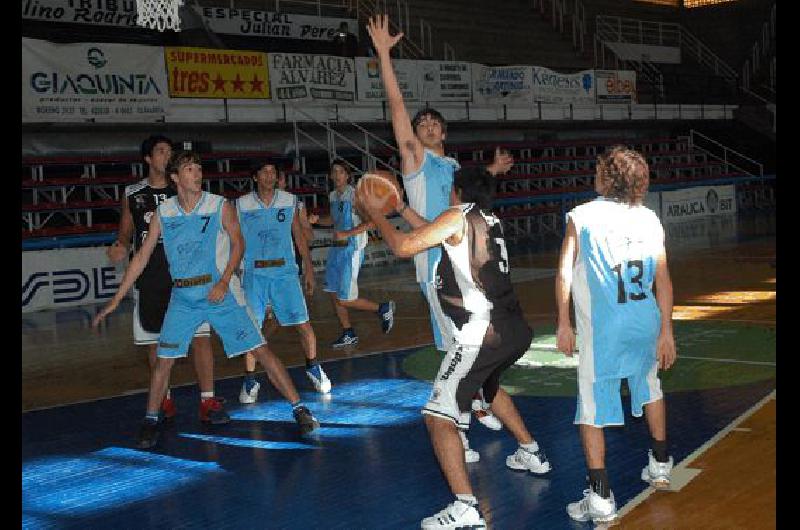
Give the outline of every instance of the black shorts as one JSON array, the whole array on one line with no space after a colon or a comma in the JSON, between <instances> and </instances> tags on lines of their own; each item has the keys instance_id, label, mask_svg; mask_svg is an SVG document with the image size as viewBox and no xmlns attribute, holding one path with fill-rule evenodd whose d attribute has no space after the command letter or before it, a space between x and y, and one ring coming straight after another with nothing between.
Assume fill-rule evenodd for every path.
<instances>
[{"instance_id":1,"label":"black shorts","mask_svg":"<svg viewBox=\"0 0 800 530\"><path fill-rule=\"evenodd\" d=\"M497 393L501 374L517 361L529 349L533 336L533 331L522 315L511 314L503 318L497 318L489 323L481 347L456 345L446 353L435 380L431 398L423 409L423 413L450 419L461 428L467 428L469 424L472 398L478 390L482 387L485 401L490 404Z\"/></svg>"},{"instance_id":2,"label":"black shorts","mask_svg":"<svg viewBox=\"0 0 800 530\"><path fill-rule=\"evenodd\" d=\"M145 331L151 333L160 333L171 295L171 278L168 272L160 271L145 271L137 281L138 299L137 307L140 326Z\"/></svg>"}]
</instances>

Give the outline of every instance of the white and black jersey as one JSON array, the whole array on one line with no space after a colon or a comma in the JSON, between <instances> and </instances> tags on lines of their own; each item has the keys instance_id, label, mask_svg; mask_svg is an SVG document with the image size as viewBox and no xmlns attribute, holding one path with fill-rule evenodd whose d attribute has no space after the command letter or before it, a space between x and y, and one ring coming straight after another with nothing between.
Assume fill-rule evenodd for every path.
<instances>
[{"instance_id":1,"label":"white and black jersey","mask_svg":"<svg viewBox=\"0 0 800 530\"><path fill-rule=\"evenodd\" d=\"M463 345L482 345L487 323L498 318L521 314L521 310L510 279L508 257L501 222L489 212L483 211L473 204L462 204L461 208L465 222L465 230L460 244L452 246L443 241L444 252L437 268L436 282L439 302L450 341Z\"/></svg>"},{"instance_id":2,"label":"white and black jersey","mask_svg":"<svg viewBox=\"0 0 800 530\"><path fill-rule=\"evenodd\" d=\"M159 333L171 292L171 278L162 241L159 239L145 268L135 283L137 302L137 313L141 327L147 332ZM173 187L152 188L146 178L125 188L125 195L134 225L134 251L140 249L149 229L150 222L158 205L177 194Z\"/></svg>"},{"instance_id":3,"label":"white and black jersey","mask_svg":"<svg viewBox=\"0 0 800 530\"><path fill-rule=\"evenodd\" d=\"M461 241L456 245L442 244L444 251L436 269L437 305L436 317L439 322L447 349L434 382L434 387L429 400L423 409L423 413L449 419L463 429L469 426L472 397L478 389L482 389L486 402L492 402L498 390L501 374L525 353L531 344L533 331L525 320L511 282L507 251L500 221L489 212L480 210L475 204L459 205L465 222Z\"/></svg>"}]
</instances>

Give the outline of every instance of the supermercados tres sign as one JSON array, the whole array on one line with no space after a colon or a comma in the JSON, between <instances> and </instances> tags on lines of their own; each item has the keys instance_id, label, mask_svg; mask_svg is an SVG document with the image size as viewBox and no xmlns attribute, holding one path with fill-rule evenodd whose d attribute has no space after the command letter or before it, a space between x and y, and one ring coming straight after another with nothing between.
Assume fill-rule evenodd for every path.
<instances>
[{"instance_id":1,"label":"supermercados tres sign","mask_svg":"<svg viewBox=\"0 0 800 530\"><path fill-rule=\"evenodd\" d=\"M162 119L169 111L168 89L161 48L122 44L86 43L62 45L39 40L22 38L22 121L71 122L92 121L154 121Z\"/></svg>"},{"instance_id":2,"label":"supermercados tres sign","mask_svg":"<svg viewBox=\"0 0 800 530\"><path fill-rule=\"evenodd\" d=\"M735 186L729 185L727 186L705 186L672 191L661 192L662 221L666 222L679 221L701 217L725 215L736 212Z\"/></svg>"}]
</instances>

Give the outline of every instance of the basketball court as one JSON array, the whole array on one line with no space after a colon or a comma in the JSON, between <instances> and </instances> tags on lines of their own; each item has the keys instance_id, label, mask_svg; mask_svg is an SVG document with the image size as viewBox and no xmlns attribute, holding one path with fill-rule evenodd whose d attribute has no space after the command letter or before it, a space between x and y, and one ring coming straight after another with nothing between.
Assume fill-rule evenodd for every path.
<instances>
[{"instance_id":1,"label":"basketball court","mask_svg":"<svg viewBox=\"0 0 800 530\"><path fill-rule=\"evenodd\" d=\"M272 388L263 392L255 405L238 404L242 361L225 359L215 338L216 393L226 399L233 422L220 428L203 428L197 419L198 393L190 361L179 362L173 374L178 415L154 452L136 450L134 440L146 399L147 370L144 353L130 344L130 307L115 314L97 336L88 326L96 307L36 313L23 317L23 528L111 527L230 528L410 528L448 502L451 496L437 465L419 411L427 398L438 361L432 346L426 307L414 286L408 262L391 267L364 270L362 289L371 298L393 297L398 303L396 328L385 337L374 319L354 316L361 343L351 350L335 351L327 346L339 331L329 302L317 292L310 309L324 366L334 384L330 396L316 394L303 377L301 349L293 331L282 329L270 344L288 366L302 396L323 426L315 436L299 438L287 406ZM669 235L667 242L675 291L675 329L679 360L664 376L670 445L676 464L673 491L655 492L639 479L650 437L644 421L626 415L626 427L607 429L607 463L624 528L771 527L775 526L775 296L776 286L774 217L741 218L736 239L708 249ZM512 256L515 286L536 335L531 349L502 381L554 467L548 475L539 477L507 470L504 458L516 448L512 436L473 423L469 439L482 458L468 467L483 512L492 528L572 528L592 526L570 521L563 508L578 497L585 482L584 460L574 424L575 369L554 350L553 278L557 254L552 250Z\"/></svg>"}]
</instances>

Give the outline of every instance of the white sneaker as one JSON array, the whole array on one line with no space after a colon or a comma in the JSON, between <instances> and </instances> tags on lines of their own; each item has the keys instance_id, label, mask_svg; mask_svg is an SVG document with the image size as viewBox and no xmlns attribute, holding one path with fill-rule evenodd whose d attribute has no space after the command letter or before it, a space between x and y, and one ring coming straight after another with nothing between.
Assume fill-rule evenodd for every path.
<instances>
[{"instance_id":1,"label":"white sneaker","mask_svg":"<svg viewBox=\"0 0 800 530\"><path fill-rule=\"evenodd\" d=\"M566 509L569 516L574 520L584 522L591 521L595 523L606 523L615 520L617 516L616 505L612 491L608 499L606 499L590 489L583 491L584 496L582 500L568 504Z\"/></svg>"},{"instance_id":2,"label":"white sneaker","mask_svg":"<svg viewBox=\"0 0 800 530\"><path fill-rule=\"evenodd\" d=\"M430 517L423 519L421 523L421 529L434 529L438 530L453 529L468 529L477 530L486 528L486 524L476 507L473 506L460 500L457 500L442 510Z\"/></svg>"},{"instance_id":3,"label":"white sneaker","mask_svg":"<svg viewBox=\"0 0 800 530\"><path fill-rule=\"evenodd\" d=\"M258 394L260 387L260 383L255 382L248 393L247 388L247 383L243 382L239 397L240 403L247 404L255 403L257 400Z\"/></svg>"},{"instance_id":4,"label":"white sneaker","mask_svg":"<svg viewBox=\"0 0 800 530\"><path fill-rule=\"evenodd\" d=\"M663 463L656 461L650 449L648 452L648 465L642 471L641 476L642 480L651 484L654 488L661 489L666 489L670 486L671 471L673 467L673 459L670 455L668 462Z\"/></svg>"},{"instance_id":5,"label":"white sneaker","mask_svg":"<svg viewBox=\"0 0 800 530\"><path fill-rule=\"evenodd\" d=\"M468 439L467 438L465 432L460 429L458 429L464 448L465 463L474 463L480 461L480 454L475 450L470 448Z\"/></svg>"},{"instance_id":6,"label":"white sneaker","mask_svg":"<svg viewBox=\"0 0 800 530\"><path fill-rule=\"evenodd\" d=\"M476 410L474 407L475 401L473 403L473 413L480 423L486 427L492 430L497 431L501 430L503 426L501 421L494 415L492 414L490 409L480 409ZM481 403L478 400L477 403Z\"/></svg>"},{"instance_id":7,"label":"white sneaker","mask_svg":"<svg viewBox=\"0 0 800 530\"><path fill-rule=\"evenodd\" d=\"M316 364L310 370L306 370L306 374L308 378L312 383L315 389L322 394L330 393L332 385L320 364Z\"/></svg>"},{"instance_id":8,"label":"white sneaker","mask_svg":"<svg viewBox=\"0 0 800 530\"><path fill-rule=\"evenodd\" d=\"M519 446L516 452L506 458L506 466L515 470L525 470L530 471L535 474L543 474L551 471L551 465L547 459L543 451L538 448L538 443L534 442L536 448L532 451Z\"/></svg>"}]
</instances>

